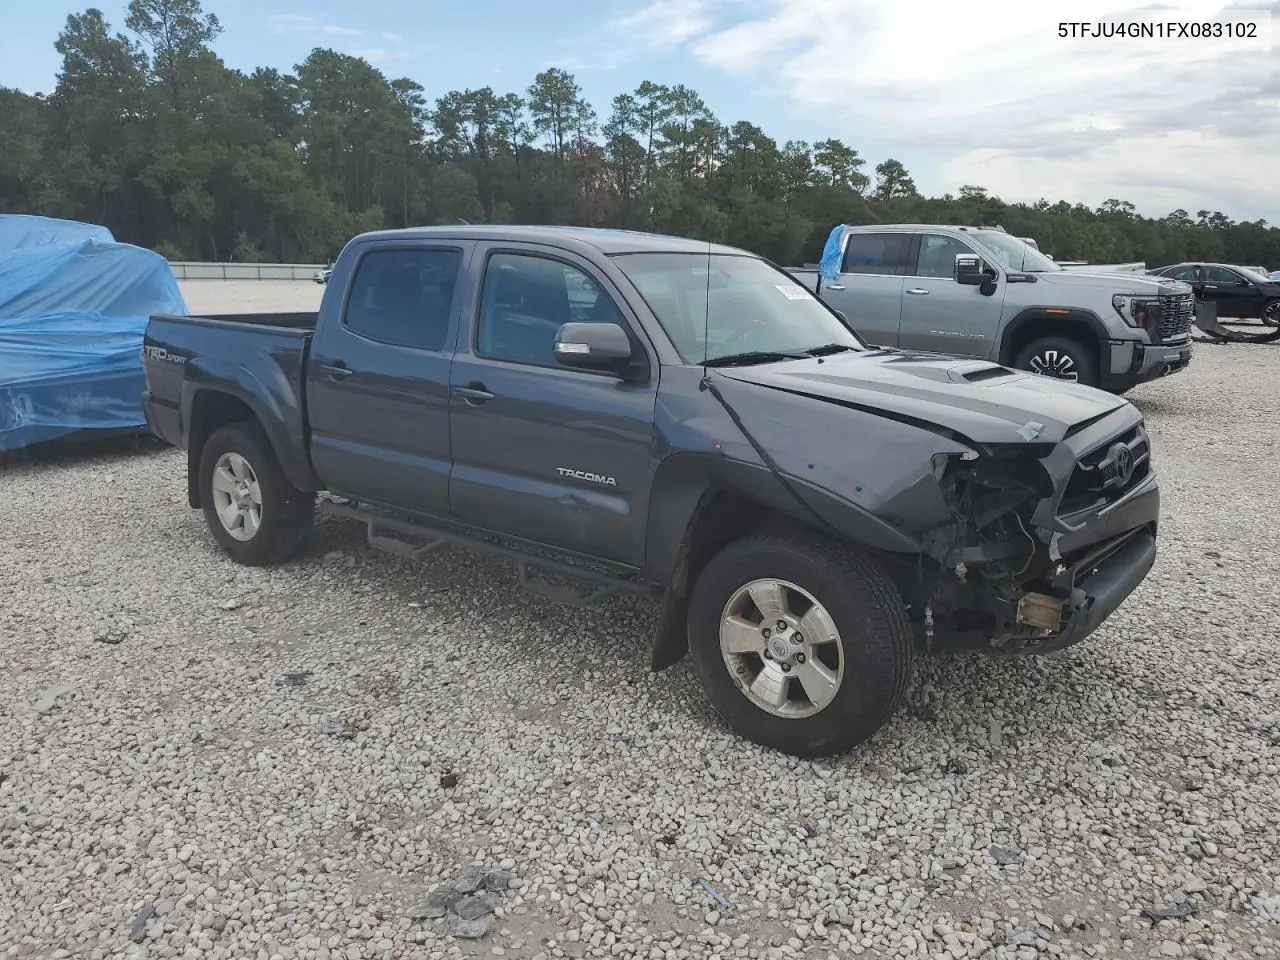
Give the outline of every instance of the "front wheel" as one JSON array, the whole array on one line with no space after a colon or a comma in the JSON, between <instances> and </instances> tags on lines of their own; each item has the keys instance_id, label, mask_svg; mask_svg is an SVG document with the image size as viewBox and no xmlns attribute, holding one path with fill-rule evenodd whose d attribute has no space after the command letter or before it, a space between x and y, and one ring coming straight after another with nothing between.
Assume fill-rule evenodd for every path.
<instances>
[{"instance_id":1,"label":"front wheel","mask_svg":"<svg viewBox=\"0 0 1280 960\"><path fill-rule=\"evenodd\" d=\"M1058 335L1052 335L1037 339L1022 349L1015 359L1013 366L1039 375L1095 387L1099 386L1098 363L1096 357L1085 344L1072 338Z\"/></svg>"},{"instance_id":2,"label":"front wheel","mask_svg":"<svg viewBox=\"0 0 1280 960\"><path fill-rule=\"evenodd\" d=\"M1272 327L1280 327L1280 299L1269 301L1265 304L1260 312L1260 318L1264 325Z\"/></svg>"},{"instance_id":3,"label":"front wheel","mask_svg":"<svg viewBox=\"0 0 1280 960\"><path fill-rule=\"evenodd\" d=\"M905 696L913 655L912 634L905 605L896 589L873 559L813 535L755 535L733 542L712 558L694 583L688 617L688 634L693 665L711 702L730 727L751 741L798 757L815 758L840 754L869 738L885 724Z\"/></svg>"},{"instance_id":4,"label":"front wheel","mask_svg":"<svg viewBox=\"0 0 1280 960\"><path fill-rule=\"evenodd\" d=\"M277 563L297 555L305 544L314 517L314 494L298 490L289 483L261 426L250 421L225 425L210 435L201 454L199 484L201 501L207 525L222 549L239 563L256 566Z\"/></svg>"}]
</instances>

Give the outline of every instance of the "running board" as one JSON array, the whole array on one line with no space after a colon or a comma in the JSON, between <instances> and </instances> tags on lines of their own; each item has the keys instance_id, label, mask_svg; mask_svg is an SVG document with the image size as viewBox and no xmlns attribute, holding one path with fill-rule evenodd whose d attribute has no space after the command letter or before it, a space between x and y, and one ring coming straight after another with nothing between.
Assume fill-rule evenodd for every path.
<instances>
[{"instance_id":1,"label":"running board","mask_svg":"<svg viewBox=\"0 0 1280 960\"><path fill-rule=\"evenodd\" d=\"M661 591L653 585L595 571L486 541L476 536L448 531L427 524L395 518L370 509L322 499L318 503L319 512L357 520L366 525L368 543L372 548L403 558L417 558L445 546L460 546L486 553L511 561L515 565L519 586L531 594L552 602L578 607L589 607L623 591L651 598L661 597ZM555 575L584 584L589 588L585 593L568 587L560 587L534 577L537 572ZM419 545L389 534L394 533L421 538L426 541Z\"/></svg>"}]
</instances>

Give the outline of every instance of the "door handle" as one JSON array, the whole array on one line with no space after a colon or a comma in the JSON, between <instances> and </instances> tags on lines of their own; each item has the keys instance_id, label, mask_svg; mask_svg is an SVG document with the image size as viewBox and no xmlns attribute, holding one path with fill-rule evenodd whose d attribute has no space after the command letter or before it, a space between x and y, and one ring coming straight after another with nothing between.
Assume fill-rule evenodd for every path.
<instances>
[{"instance_id":1,"label":"door handle","mask_svg":"<svg viewBox=\"0 0 1280 960\"><path fill-rule=\"evenodd\" d=\"M452 391L470 405L477 406L489 400L494 399L495 395L485 389L484 384L474 382L465 386L455 386Z\"/></svg>"},{"instance_id":2,"label":"door handle","mask_svg":"<svg viewBox=\"0 0 1280 960\"><path fill-rule=\"evenodd\" d=\"M916 287L917 288L912 288L905 291L908 295L927 295L930 293L927 289Z\"/></svg>"},{"instance_id":3,"label":"door handle","mask_svg":"<svg viewBox=\"0 0 1280 960\"><path fill-rule=\"evenodd\" d=\"M321 370L328 376L341 379L351 375L354 371L349 368L340 362L336 362L331 364L321 364Z\"/></svg>"},{"instance_id":4,"label":"door handle","mask_svg":"<svg viewBox=\"0 0 1280 960\"><path fill-rule=\"evenodd\" d=\"M842 291L847 288L842 284L829 283L825 287L826 290Z\"/></svg>"}]
</instances>

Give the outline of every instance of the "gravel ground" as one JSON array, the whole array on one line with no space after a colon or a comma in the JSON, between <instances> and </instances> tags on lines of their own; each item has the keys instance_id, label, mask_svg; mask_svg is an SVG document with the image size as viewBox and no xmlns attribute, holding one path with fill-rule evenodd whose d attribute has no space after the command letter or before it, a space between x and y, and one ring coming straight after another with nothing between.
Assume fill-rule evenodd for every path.
<instances>
[{"instance_id":1,"label":"gravel ground","mask_svg":"<svg viewBox=\"0 0 1280 960\"><path fill-rule=\"evenodd\" d=\"M1280 603L1272 582L1280 535L1272 513L1280 477L1280 348L1203 346L1188 373L1132 391L1150 422L1165 494L1160 561L1143 588L1086 644L1053 658L1003 663L968 657L932 662L918 672L905 710L864 748L834 762L801 762L736 740L711 714L686 663L655 677L646 670L653 606L624 599L592 612L570 611L520 594L507 567L457 550L413 562L369 552L355 523L323 520L307 557L276 570L241 569L220 555L185 498L183 453L130 442L0 461L0 656L7 665L0 702L0 957L654 957L962 957L1280 957ZM319 286L186 283L192 310L307 307ZM442 884L491 892L427 896Z\"/></svg>"}]
</instances>

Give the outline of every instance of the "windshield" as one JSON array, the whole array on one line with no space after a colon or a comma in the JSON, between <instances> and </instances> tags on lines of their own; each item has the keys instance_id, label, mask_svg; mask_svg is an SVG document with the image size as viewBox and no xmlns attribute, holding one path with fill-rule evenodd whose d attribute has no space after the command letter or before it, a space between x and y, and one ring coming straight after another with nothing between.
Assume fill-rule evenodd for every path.
<instances>
[{"instance_id":1,"label":"windshield","mask_svg":"<svg viewBox=\"0 0 1280 960\"><path fill-rule=\"evenodd\" d=\"M859 351L866 346L826 305L787 274L763 260L745 255L688 253L620 254L612 259L634 285L686 362L700 363L745 353L773 354L800 353L822 347L841 347Z\"/></svg>"},{"instance_id":2,"label":"windshield","mask_svg":"<svg viewBox=\"0 0 1280 960\"><path fill-rule=\"evenodd\" d=\"M1236 270L1254 282L1269 283L1270 279L1268 275L1253 268L1245 267L1240 267Z\"/></svg>"},{"instance_id":3,"label":"windshield","mask_svg":"<svg viewBox=\"0 0 1280 960\"><path fill-rule=\"evenodd\" d=\"M1017 272L1060 272L1063 268L1037 250L1032 248L1022 241L1010 235L994 231L976 231L969 234L992 254L1006 269Z\"/></svg>"}]
</instances>

